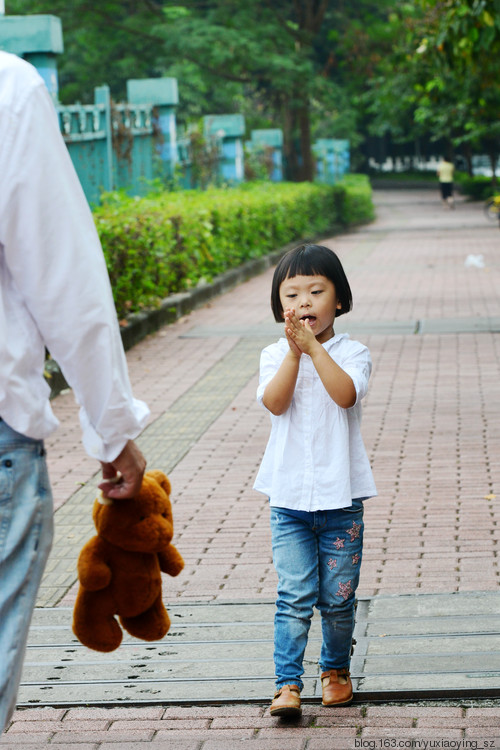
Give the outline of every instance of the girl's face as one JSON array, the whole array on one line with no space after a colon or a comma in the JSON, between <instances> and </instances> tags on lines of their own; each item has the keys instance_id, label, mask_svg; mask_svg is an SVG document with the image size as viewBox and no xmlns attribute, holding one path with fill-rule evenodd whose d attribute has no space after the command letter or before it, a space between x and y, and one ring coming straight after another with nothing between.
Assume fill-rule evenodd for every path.
<instances>
[{"instance_id":1,"label":"girl's face","mask_svg":"<svg viewBox=\"0 0 500 750\"><path fill-rule=\"evenodd\" d=\"M287 277L282 283L279 290L280 299L284 312L288 310L294 310L296 316L301 320L307 320L318 342L323 343L333 337L334 333L333 328L336 312L341 306L337 298L335 286L331 280L321 275L299 275L292 277Z\"/></svg>"}]
</instances>

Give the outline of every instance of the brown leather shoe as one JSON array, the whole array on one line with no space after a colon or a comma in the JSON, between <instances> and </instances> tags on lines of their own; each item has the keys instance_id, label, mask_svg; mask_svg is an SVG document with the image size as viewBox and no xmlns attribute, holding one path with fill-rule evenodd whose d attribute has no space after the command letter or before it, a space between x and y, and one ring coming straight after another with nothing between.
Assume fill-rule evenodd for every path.
<instances>
[{"instance_id":1,"label":"brown leather shoe","mask_svg":"<svg viewBox=\"0 0 500 750\"><path fill-rule=\"evenodd\" d=\"M301 706L300 690L298 686L293 684L283 686L276 692L270 708L270 714L273 716L280 716L292 718L300 716L302 711Z\"/></svg>"},{"instance_id":2,"label":"brown leather shoe","mask_svg":"<svg viewBox=\"0 0 500 750\"><path fill-rule=\"evenodd\" d=\"M341 705L346 705L352 702L353 696L352 684L349 671L346 667L341 669L333 669L326 671L321 674L322 691L322 705L326 706Z\"/></svg>"}]
</instances>

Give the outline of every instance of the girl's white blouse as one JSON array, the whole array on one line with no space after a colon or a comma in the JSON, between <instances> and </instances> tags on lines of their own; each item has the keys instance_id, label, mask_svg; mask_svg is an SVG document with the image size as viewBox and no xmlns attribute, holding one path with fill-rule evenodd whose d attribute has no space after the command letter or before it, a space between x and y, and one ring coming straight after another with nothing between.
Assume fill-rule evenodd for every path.
<instances>
[{"instance_id":1,"label":"girl's white blouse","mask_svg":"<svg viewBox=\"0 0 500 750\"><path fill-rule=\"evenodd\" d=\"M271 433L259 471L254 484L254 489L268 496L272 506L305 511L328 510L352 506L352 499L374 497L377 493L371 469L360 431L361 415L361 400L366 394L372 366L369 350L361 343L351 340L347 334L336 335L323 345L333 359L352 379L357 396L355 405L348 409L341 408L329 396L318 375L309 356L305 354L301 356L298 377L291 405L284 414L277 416L271 414ZM256 398L262 406L265 388L279 368L289 348L286 337L262 350L260 365L260 380Z\"/></svg>"}]
</instances>

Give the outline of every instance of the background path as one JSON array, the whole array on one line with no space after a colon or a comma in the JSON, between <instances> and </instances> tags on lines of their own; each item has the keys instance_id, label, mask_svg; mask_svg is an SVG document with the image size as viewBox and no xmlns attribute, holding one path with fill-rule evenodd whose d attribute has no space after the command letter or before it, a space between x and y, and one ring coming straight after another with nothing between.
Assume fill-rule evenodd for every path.
<instances>
[{"instance_id":1,"label":"background path","mask_svg":"<svg viewBox=\"0 0 500 750\"><path fill-rule=\"evenodd\" d=\"M500 287L500 232L483 217L481 204L458 203L456 212L442 209L436 192L377 192L377 221L355 232L324 241L338 252L346 268L354 296L354 312L338 320L337 331L347 329L371 349L374 369L364 413L364 435L380 495L366 504L365 550L359 595L486 591L499 590L498 556L500 413L499 375ZM167 470L172 482L177 545L187 562L184 572L165 584L165 598L172 602L266 602L274 599L276 582L271 560L267 500L250 489L270 430L268 416L255 402L259 352L281 334L268 308L272 268L142 342L127 354L135 395L149 403L153 418L140 440L151 467ZM239 747L257 750L351 748L359 738L439 738L446 730L451 738L488 740L500 732L500 708L495 700L489 704L442 706L358 706L334 712L308 706L302 727L284 728L269 717L264 707L73 709L20 710L0 744L55 744L85 748L170 746L207 750ZM40 595L39 606L71 605L75 597L74 564L81 545L92 533L90 511L96 466L81 449L77 412L71 394L61 394L53 403L62 427L47 444L56 508L56 542Z\"/></svg>"}]
</instances>

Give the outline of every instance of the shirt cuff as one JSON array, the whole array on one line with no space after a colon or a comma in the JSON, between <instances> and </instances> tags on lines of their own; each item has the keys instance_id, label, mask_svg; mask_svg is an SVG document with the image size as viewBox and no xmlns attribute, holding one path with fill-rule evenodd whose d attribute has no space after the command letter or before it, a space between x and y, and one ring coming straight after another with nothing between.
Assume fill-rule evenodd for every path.
<instances>
[{"instance_id":1,"label":"shirt cuff","mask_svg":"<svg viewBox=\"0 0 500 750\"><path fill-rule=\"evenodd\" d=\"M115 460L129 440L134 440L142 431L146 425L150 414L149 409L145 403L133 398L132 410L124 414L116 415L112 423L110 419L109 437L103 438L91 424L85 411L80 408L80 421L82 429L82 439L83 445L88 455L104 463L109 463Z\"/></svg>"}]
</instances>

